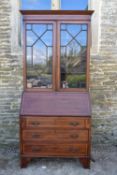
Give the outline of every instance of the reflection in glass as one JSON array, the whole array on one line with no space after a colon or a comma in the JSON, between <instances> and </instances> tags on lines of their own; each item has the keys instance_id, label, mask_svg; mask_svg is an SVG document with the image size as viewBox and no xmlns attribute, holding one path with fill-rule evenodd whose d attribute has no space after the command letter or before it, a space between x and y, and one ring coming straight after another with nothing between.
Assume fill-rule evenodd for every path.
<instances>
[{"instance_id":1,"label":"reflection in glass","mask_svg":"<svg viewBox=\"0 0 117 175\"><path fill-rule=\"evenodd\" d=\"M81 28L82 26L82 30L87 30L88 28L89 27L85 24L82 24Z\"/></svg>"},{"instance_id":2,"label":"reflection in glass","mask_svg":"<svg viewBox=\"0 0 117 175\"><path fill-rule=\"evenodd\" d=\"M48 24L31 24L31 30L29 31L27 31L27 67L27 88L52 88L52 51L53 47L52 42L52 24L49 24L49 30L48 28Z\"/></svg>"},{"instance_id":3,"label":"reflection in glass","mask_svg":"<svg viewBox=\"0 0 117 175\"><path fill-rule=\"evenodd\" d=\"M50 31L46 31L46 32L42 37L43 42L44 41L46 45L51 46L52 46L52 32Z\"/></svg>"},{"instance_id":4,"label":"reflection in glass","mask_svg":"<svg viewBox=\"0 0 117 175\"><path fill-rule=\"evenodd\" d=\"M68 33L69 32L63 31L61 31L61 40L62 46L66 45L70 42L72 38Z\"/></svg>"},{"instance_id":5,"label":"reflection in glass","mask_svg":"<svg viewBox=\"0 0 117 175\"><path fill-rule=\"evenodd\" d=\"M52 30L53 26L51 25L46 26L48 27L48 30Z\"/></svg>"},{"instance_id":6,"label":"reflection in glass","mask_svg":"<svg viewBox=\"0 0 117 175\"><path fill-rule=\"evenodd\" d=\"M26 50L27 54L27 58L28 66L31 66L32 62L32 51L31 47L27 47L27 52Z\"/></svg>"},{"instance_id":7,"label":"reflection in glass","mask_svg":"<svg viewBox=\"0 0 117 175\"><path fill-rule=\"evenodd\" d=\"M87 31L81 31L77 37L76 36L76 40L80 43L81 46L86 46L87 44Z\"/></svg>"},{"instance_id":8,"label":"reflection in glass","mask_svg":"<svg viewBox=\"0 0 117 175\"><path fill-rule=\"evenodd\" d=\"M87 45L87 25L81 24L61 24L61 64L61 88L85 88L86 86L86 63ZM65 27L66 29L66 30L64 29Z\"/></svg>"},{"instance_id":9,"label":"reflection in glass","mask_svg":"<svg viewBox=\"0 0 117 175\"><path fill-rule=\"evenodd\" d=\"M71 36L72 35L74 38L81 30L81 25L73 24L75 25L70 24L68 25L67 26L67 30Z\"/></svg>"},{"instance_id":10,"label":"reflection in glass","mask_svg":"<svg viewBox=\"0 0 117 175\"><path fill-rule=\"evenodd\" d=\"M31 25L29 24L27 24L26 27L27 30L31 30Z\"/></svg>"},{"instance_id":11,"label":"reflection in glass","mask_svg":"<svg viewBox=\"0 0 117 175\"><path fill-rule=\"evenodd\" d=\"M27 45L29 46L32 46L37 39L37 36L31 31L27 31L27 39L26 37L27 41Z\"/></svg>"},{"instance_id":12,"label":"reflection in glass","mask_svg":"<svg viewBox=\"0 0 117 175\"><path fill-rule=\"evenodd\" d=\"M33 32L38 36L40 37L46 30L46 25L43 25L36 24L32 25Z\"/></svg>"}]
</instances>

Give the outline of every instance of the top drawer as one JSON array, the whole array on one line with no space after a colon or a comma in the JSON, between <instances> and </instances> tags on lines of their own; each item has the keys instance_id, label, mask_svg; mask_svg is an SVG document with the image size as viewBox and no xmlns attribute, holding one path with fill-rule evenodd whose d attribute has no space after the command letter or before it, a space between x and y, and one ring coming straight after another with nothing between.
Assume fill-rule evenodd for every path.
<instances>
[{"instance_id":1,"label":"top drawer","mask_svg":"<svg viewBox=\"0 0 117 175\"><path fill-rule=\"evenodd\" d=\"M55 118L53 117L39 117L41 116L33 117L27 117L29 116L26 117L21 119L21 126L24 128L29 128L33 129L42 128L50 128L54 126L55 124Z\"/></svg>"},{"instance_id":2,"label":"top drawer","mask_svg":"<svg viewBox=\"0 0 117 175\"><path fill-rule=\"evenodd\" d=\"M56 125L55 123L56 127L63 128L80 129L85 128L89 128L90 124L90 122L89 118L83 117L57 117L56 120Z\"/></svg>"},{"instance_id":3,"label":"top drawer","mask_svg":"<svg viewBox=\"0 0 117 175\"><path fill-rule=\"evenodd\" d=\"M21 121L21 127L24 128L31 129L29 128L33 129L42 128L40 129L47 128L61 128L68 129L66 128L76 129L87 128L87 130L90 126L90 119L87 117L38 117L40 116L34 117L27 117L29 116L22 118Z\"/></svg>"}]
</instances>

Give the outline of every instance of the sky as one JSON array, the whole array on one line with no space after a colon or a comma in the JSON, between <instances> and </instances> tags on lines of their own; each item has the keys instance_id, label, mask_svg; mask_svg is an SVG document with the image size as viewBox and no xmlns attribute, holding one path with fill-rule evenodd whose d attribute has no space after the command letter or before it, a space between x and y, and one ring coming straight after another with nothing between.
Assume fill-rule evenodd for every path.
<instances>
[{"instance_id":1,"label":"sky","mask_svg":"<svg viewBox=\"0 0 117 175\"><path fill-rule=\"evenodd\" d=\"M32 9L33 10L50 10L51 8L51 0L21 0L22 7L20 8L30 10ZM88 2L88 0L61 0L61 9L66 10L82 10L86 9Z\"/></svg>"}]
</instances>

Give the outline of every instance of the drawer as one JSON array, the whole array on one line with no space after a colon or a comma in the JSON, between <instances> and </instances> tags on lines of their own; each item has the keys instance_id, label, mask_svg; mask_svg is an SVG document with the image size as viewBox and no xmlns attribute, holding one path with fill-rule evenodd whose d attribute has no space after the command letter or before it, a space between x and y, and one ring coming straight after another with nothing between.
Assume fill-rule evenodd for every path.
<instances>
[{"instance_id":1,"label":"drawer","mask_svg":"<svg viewBox=\"0 0 117 175\"><path fill-rule=\"evenodd\" d=\"M22 128L36 129L37 128L52 128L55 124L55 118L53 117L25 117L27 118L23 118L21 121L22 125L21 123Z\"/></svg>"},{"instance_id":2,"label":"drawer","mask_svg":"<svg viewBox=\"0 0 117 175\"><path fill-rule=\"evenodd\" d=\"M65 130L62 132L61 130L57 130L56 133L56 137L58 141L58 142L65 143L65 142L70 143L84 142L88 142L89 138L89 131L87 130Z\"/></svg>"},{"instance_id":3,"label":"drawer","mask_svg":"<svg viewBox=\"0 0 117 175\"><path fill-rule=\"evenodd\" d=\"M22 133L22 137L23 141L28 141L41 142L39 141L44 142L51 142L55 140L56 136L55 135L55 131L53 130L23 130Z\"/></svg>"},{"instance_id":4,"label":"drawer","mask_svg":"<svg viewBox=\"0 0 117 175\"><path fill-rule=\"evenodd\" d=\"M25 145L24 143L23 148L23 154L26 154L31 155L35 157L42 156L43 158L43 156L47 157L51 156L55 157L53 156L64 156L68 157L72 156L76 157L81 156L87 156L88 152L88 145L86 144L62 144L46 145L27 145L29 144Z\"/></svg>"},{"instance_id":5,"label":"drawer","mask_svg":"<svg viewBox=\"0 0 117 175\"><path fill-rule=\"evenodd\" d=\"M56 120L56 127L62 128L66 129L64 128L68 129L66 128L75 129L89 128L90 124L90 120L86 118L82 117L57 117Z\"/></svg>"},{"instance_id":6,"label":"drawer","mask_svg":"<svg viewBox=\"0 0 117 175\"><path fill-rule=\"evenodd\" d=\"M70 130L65 131L59 130L39 130L41 131L35 130L23 130L22 135L22 137L23 141L27 141L42 142L40 143L44 142L47 143L51 142L52 144L52 142L59 143L59 142L61 143L65 143L65 142L69 143L74 142L87 142L89 139L89 131L87 130L74 130L70 131Z\"/></svg>"},{"instance_id":7,"label":"drawer","mask_svg":"<svg viewBox=\"0 0 117 175\"><path fill-rule=\"evenodd\" d=\"M90 126L90 119L82 117L27 117L21 120L22 125L21 123L22 128L36 129L37 128L59 128L70 129L68 128L72 129L76 129L89 128Z\"/></svg>"}]
</instances>

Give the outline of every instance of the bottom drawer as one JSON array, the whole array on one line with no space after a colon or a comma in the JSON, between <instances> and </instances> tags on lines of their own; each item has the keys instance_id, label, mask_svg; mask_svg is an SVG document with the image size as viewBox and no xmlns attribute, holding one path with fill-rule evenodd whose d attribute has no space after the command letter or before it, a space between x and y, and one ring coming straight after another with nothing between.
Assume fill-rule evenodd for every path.
<instances>
[{"instance_id":1,"label":"bottom drawer","mask_svg":"<svg viewBox=\"0 0 117 175\"><path fill-rule=\"evenodd\" d=\"M22 149L23 154L30 155L35 156L33 157L43 156L47 157L51 156L55 157L53 156L68 156L68 157L72 156L76 157L81 156L87 156L88 152L88 145L86 144L62 144L58 145L60 144L55 145L57 144L51 145L34 145L24 144L23 147L23 151Z\"/></svg>"}]
</instances>

